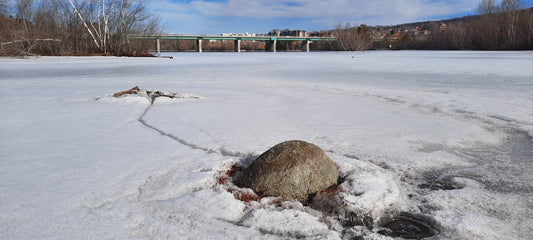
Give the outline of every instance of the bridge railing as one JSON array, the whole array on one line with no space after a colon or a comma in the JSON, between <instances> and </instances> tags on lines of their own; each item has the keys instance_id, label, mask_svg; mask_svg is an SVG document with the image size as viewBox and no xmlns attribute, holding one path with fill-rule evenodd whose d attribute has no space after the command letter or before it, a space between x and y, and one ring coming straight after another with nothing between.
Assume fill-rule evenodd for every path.
<instances>
[{"instance_id":1,"label":"bridge railing","mask_svg":"<svg viewBox=\"0 0 533 240\"><path fill-rule=\"evenodd\" d=\"M151 39L156 40L157 46L157 53L160 54L160 40L196 40L198 52L202 52L202 40L230 40L235 41L235 51L240 53L240 41L266 41L270 42L271 51L276 52L276 41L302 41L302 44L304 51L309 52L309 44L314 41L334 41L338 40L334 37L304 37L282 36L219 36L197 35L127 35L128 39Z\"/></svg>"},{"instance_id":2,"label":"bridge railing","mask_svg":"<svg viewBox=\"0 0 533 240\"><path fill-rule=\"evenodd\" d=\"M198 35L128 35L128 39L155 39L178 40L245 40L268 41L278 40L281 41L336 41L336 37L306 37L284 36L220 36Z\"/></svg>"}]
</instances>

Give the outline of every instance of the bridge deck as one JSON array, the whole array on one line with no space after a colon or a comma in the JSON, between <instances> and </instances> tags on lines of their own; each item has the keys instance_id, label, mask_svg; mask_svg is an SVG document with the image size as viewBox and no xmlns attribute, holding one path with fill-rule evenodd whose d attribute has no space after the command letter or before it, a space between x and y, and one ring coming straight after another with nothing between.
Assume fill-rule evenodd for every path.
<instances>
[{"instance_id":1,"label":"bridge deck","mask_svg":"<svg viewBox=\"0 0 533 240\"><path fill-rule=\"evenodd\" d=\"M196 35L131 35L127 37L130 39L148 39L185 40L235 40L270 41L275 41L273 40L282 41L336 41L336 37L303 37L281 36L258 36L254 37L248 36L218 36Z\"/></svg>"},{"instance_id":2,"label":"bridge deck","mask_svg":"<svg viewBox=\"0 0 533 240\"><path fill-rule=\"evenodd\" d=\"M261 41L266 41L270 42L270 50L276 52L276 41L302 41L302 47L304 51L308 52L310 51L309 44L315 41L336 41L336 37L303 37L281 36L258 36L254 37L250 36L218 36L196 35L128 35L128 39L147 39L156 40L157 45L157 49L158 55L160 52L160 40L196 40L197 44L197 48L198 52L202 52L202 40L229 40L235 42L235 52L241 52L240 45L242 40Z\"/></svg>"}]
</instances>

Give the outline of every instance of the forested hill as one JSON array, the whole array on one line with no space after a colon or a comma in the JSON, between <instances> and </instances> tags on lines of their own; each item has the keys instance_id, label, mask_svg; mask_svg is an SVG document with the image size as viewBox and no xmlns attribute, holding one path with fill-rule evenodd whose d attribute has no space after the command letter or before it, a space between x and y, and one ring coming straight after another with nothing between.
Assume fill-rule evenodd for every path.
<instances>
[{"instance_id":1,"label":"forested hill","mask_svg":"<svg viewBox=\"0 0 533 240\"><path fill-rule=\"evenodd\" d=\"M343 50L396 49L445 50L459 50L463 49L480 50L533 50L533 8L523 9L512 9L501 7L495 7L493 11L486 11L480 10L481 15L475 15L443 20L408 23L390 26L367 26L363 24L357 27L352 27L348 23L343 29L340 25L336 29L313 34L337 36L338 41L332 46L337 50Z\"/></svg>"},{"instance_id":2,"label":"forested hill","mask_svg":"<svg viewBox=\"0 0 533 240\"><path fill-rule=\"evenodd\" d=\"M402 24L391 26L379 26L369 27L374 41L373 47L379 49L387 48L400 49L434 49L438 50L451 49L499 50L533 50L533 8L519 10L501 11L444 20L419 22Z\"/></svg>"}]
</instances>

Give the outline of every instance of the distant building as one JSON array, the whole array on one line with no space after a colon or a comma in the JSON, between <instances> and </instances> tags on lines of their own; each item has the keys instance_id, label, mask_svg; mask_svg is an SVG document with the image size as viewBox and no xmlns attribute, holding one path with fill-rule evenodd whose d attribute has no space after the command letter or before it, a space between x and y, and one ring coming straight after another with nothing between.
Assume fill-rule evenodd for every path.
<instances>
[{"instance_id":1,"label":"distant building","mask_svg":"<svg viewBox=\"0 0 533 240\"><path fill-rule=\"evenodd\" d=\"M293 30L287 29L281 30L277 29L273 29L266 35L271 36L282 36L301 37L307 37L310 35L304 30Z\"/></svg>"},{"instance_id":2,"label":"distant building","mask_svg":"<svg viewBox=\"0 0 533 240\"><path fill-rule=\"evenodd\" d=\"M222 33L221 36L226 37L255 37L256 35L255 33L251 33L245 32L247 33Z\"/></svg>"}]
</instances>

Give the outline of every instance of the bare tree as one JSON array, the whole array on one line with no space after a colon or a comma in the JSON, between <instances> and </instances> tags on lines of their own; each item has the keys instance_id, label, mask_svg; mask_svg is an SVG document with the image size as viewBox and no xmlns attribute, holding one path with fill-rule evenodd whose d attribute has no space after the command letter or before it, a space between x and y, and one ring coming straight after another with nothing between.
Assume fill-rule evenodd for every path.
<instances>
[{"instance_id":1,"label":"bare tree","mask_svg":"<svg viewBox=\"0 0 533 240\"><path fill-rule=\"evenodd\" d=\"M76 6L72 1L73 0L69 0L69 2L76 13L84 25L86 30L88 31L97 47L99 48L103 48L102 47L99 43L98 38L97 40L96 36L88 25L86 20L84 18L81 13Z\"/></svg>"},{"instance_id":2,"label":"bare tree","mask_svg":"<svg viewBox=\"0 0 533 240\"><path fill-rule=\"evenodd\" d=\"M519 22L518 22L520 13L518 10L522 9L526 5L520 0L502 0L501 5L501 10L505 15L506 17L504 25L505 31L505 39L506 47L510 49L514 49L517 45L517 30Z\"/></svg>"},{"instance_id":3,"label":"bare tree","mask_svg":"<svg viewBox=\"0 0 533 240\"><path fill-rule=\"evenodd\" d=\"M16 11L17 9L16 17L18 18L25 19L29 19L31 16L33 0L17 0L16 3Z\"/></svg>"},{"instance_id":4,"label":"bare tree","mask_svg":"<svg viewBox=\"0 0 533 240\"><path fill-rule=\"evenodd\" d=\"M333 33L333 35L337 38L336 45L336 50L347 51L362 51L370 49L371 45L372 45L372 41L369 30L367 26L363 24L358 27L351 27L351 24L347 23L344 29L341 28L341 24L339 23Z\"/></svg>"},{"instance_id":5,"label":"bare tree","mask_svg":"<svg viewBox=\"0 0 533 240\"><path fill-rule=\"evenodd\" d=\"M29 55L31 50L35 45L31 40L30 32L32 15L33 0L16 0L16 16L22 23L23 28L18 30L20 31L16 31L16 39L13 43L19 44L19 54Z\"/></svg>"},{"instance_id":6,"label":"bare tree","mask_svg":"<svg viewBox=\"0 0 533 240\"><path fill-rule=\"evenodd\" d=\"M76 1L69 0L70 5L68 8L72 9L79 21L83 26L84 31L89 33L94 44L104 55L111 54L122 54L124 48L127 44L127 35L133 33L154 33L159 31L160 20L152 15L147 13L147 7L148 2L145 0L81 0Z\"/></svg>"},{"instance_id":7,"label":"bare tree","mask_svg":"<svg viewBox=\"0 0 533 240\"><path fill-rule=\"evenodd\" d=\"M495 13L499 11L499 7L496 5L496 1L494 0L483 0L479 3L477 11L480 15L489 15Z\"/></svg>"},{"instance_id":8,"label":"bare tree","mask_svg":"<svg viewBox=\"0 0 533 240\"><path fill-rule=\"evenodd\" d=\"M502 12L508 12L515 11L521 9L525 7L525 4L521 1L523 0L502 0L501 4L501 8L500 6Z\"/></svg>"},{"instance_id":9,"label":"bare tree","mask_svg":"<svg viewBox=\"0 0 533 240\"><path fill-rule=\"evenodd\" d=\"M0 0L0 15L6 16L7 17L9 13L7 0Z\"/></svg>"}]
</instances>

